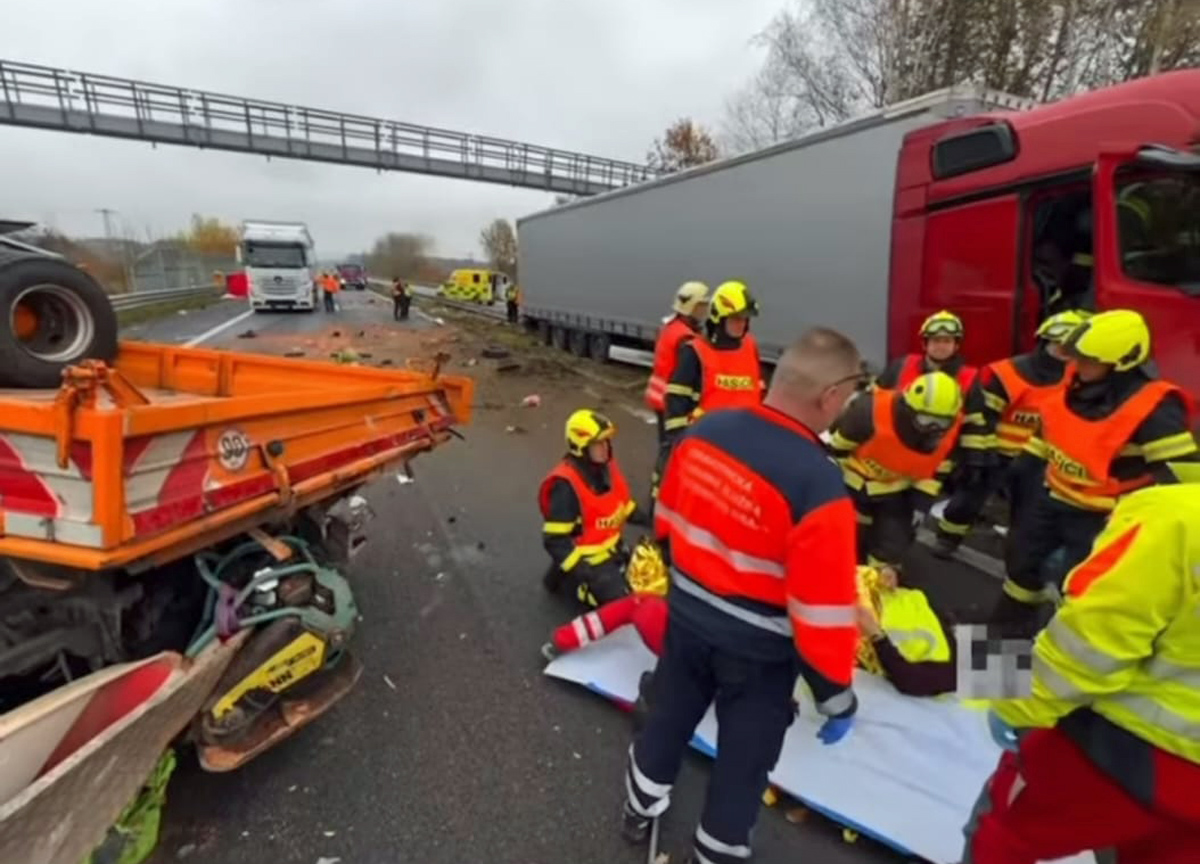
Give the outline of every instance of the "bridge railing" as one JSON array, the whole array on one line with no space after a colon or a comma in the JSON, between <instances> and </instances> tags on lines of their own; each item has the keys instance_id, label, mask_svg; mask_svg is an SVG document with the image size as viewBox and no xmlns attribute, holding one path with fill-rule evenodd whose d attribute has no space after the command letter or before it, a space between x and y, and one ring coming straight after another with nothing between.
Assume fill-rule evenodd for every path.
<instances>
[{"instance_id":1,"label":"bridge railing","mask_svg":"<svg viewBox=\"0 0 1200 864\"><path fill-rule=\"evenodd\" d=\"M18 120L17 106L27 105L61 112L61 127L79 131L99 131L105 117L120 117L134 122L142 136L152 140L154 123L183 127L183 142L201 146L222 132L286 142L284 155L307 156L310 145L338 146L347 157L351 151L371 150L380 156L380 167L388 167L387 155L462 163L465 176L471 176L471 169L495 168L532 178L543 176L569 179L584 187L616 188L653 178L654 173L649 166L514 141L365 116L252 99L115 77L0 60L0 122Z\"/></svg>"}]
</instances>

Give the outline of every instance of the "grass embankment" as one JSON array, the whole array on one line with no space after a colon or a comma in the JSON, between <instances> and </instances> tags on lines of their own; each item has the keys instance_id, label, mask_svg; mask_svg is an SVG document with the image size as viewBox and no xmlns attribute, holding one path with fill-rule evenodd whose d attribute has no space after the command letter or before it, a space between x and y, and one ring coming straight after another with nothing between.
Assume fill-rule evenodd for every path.
<instances>
[{"instance_id":1,"label":"grass embankment","mask_svg":"<svg viewBox=\"0 0 1200 864\"><path fill-rule=\"evenodd\" d=\"M122 310L117 310L117 319L120 327L125 327L150 321L181 311L189 311L206 308L220 301L219 295L211 297L197 297L167 301L151 305Z\"/></svg>"}]
</instances>

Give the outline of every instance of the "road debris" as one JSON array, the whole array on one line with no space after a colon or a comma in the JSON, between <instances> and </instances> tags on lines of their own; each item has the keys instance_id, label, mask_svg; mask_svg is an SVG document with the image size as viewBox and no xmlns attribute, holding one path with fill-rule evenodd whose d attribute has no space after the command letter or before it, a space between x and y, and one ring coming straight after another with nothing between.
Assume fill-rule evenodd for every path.
<instances>
[{"instance_id":1,"label":"road debris","mask_svg":"<svg viewBox=\"0 0 1200 864\"><path fill-rule=\"evenodd\" d=\"M497 372L502 373L517 371L522 368L521 364L515 361L509 361L498 364L497 368Z\"/></svg>"},{"instance_id":2,"label":"road debris","mask_svg":"<svg viewBox=\"0 0 1200 864\"><path fill-rule=\"evenodd\" d=\"M242 339L250 339L257 338L258 335L256 331L252 329L248 329L240 333L239 333L237 338Z\"/></svg>"},{"instance_id":3,"label":"road debris","mask_svg":"<svg viewBox=\"0 0 1200 864\"><path fill-rule=\"evenodd\" d=\"M541 403L541 397L537 394L530 394L523 399L521 403L522 407L539 407Z\"/></svg>"},{"instance_id":4,"label":"road debris","mask_svg":"<svg viewBox=\"0 0 1200 864\"><path fill-rule=\"evenodd\" d=\"M387 674L382 675L384 683L392 690L396 692L397 687Z\"/></svg>"},{"instance_id":5,"label":"road debris","mask_svg":"<svg viewBox=\"0 0 1200 864\"><path fill-rule=\"evenodd\" d=\"M442 582L446 577L446 573L441 571L435 574L434 579L435 582Z\"/></svg>"},{"instance_id":6,"label":"road debris","mask_svg":"<svg viewBox=\"0 0 1200 864\"><path fill-rule=\"evenodd\" d=\"M299 348L293 348L285 351L284 356L288 358L296 358L305 356L304 350Z\"/></svg>"},{"instance_id":7,"label":"road debris","mask_svg":"<svg viewBox=\"0 0 1200 864\"><path fill-rule=\"evenodd\" d=\"M316 864L339 864L343 860L339 857L319 857L316 862Z\"/></svg>"},{"instance_id":8,"label":"road debris","mask_svg":"<svg viewBox=\"0 0 1200 864\"><path fill-rule=\"evenodd\" d=\"M792 824L801 824L806 820L809 814L807 808L798 806L788 809L785 814L785 819Z\"/></svg>"},{"instance_id":9,"label":"road debris","mask_svg":"<svg viewBox=\"0 0 1200 864\"><path fill-rule=\"evenodd\" d=\"M191 856L195 852L197 848L195 844L189 843L190 844L185 844L179 847L176 852L176 859L183 860Z\"/></svg>"},{"instance_id":10,"label":"road debris","mask_svg":"<svg viewBox=\"0 0 1200 864\"><path fill-rule=\"evenodd\" d=\"M510 425L505 428L506 433L511 434L527 434L527 430L519 425Z\"/></svg>"},{"instance_id":11,"label":"road debris","mask_svg":"<svg viewBox=\"0 0 1200 864\"><path fill-rule=\"evenodd\" d=\"M321 833L327 838L331 838L336 836L336 831L330 830L326 830Z\"/></svg>"},{"instance_id":12,"label":"road debris","mask_svg":"<svg viewBox=\"0 0 1200 864\"><path fill-rule=\"evenodd\" d=\"M409 485L415 483L415 479L413 476L403 473L398 473L396 476L397 482L401 485Z\"/></svg>"},{"instance_id":13,"label":"road debris","mask_svg":"<svg viewBox=\"0 0 1200 864\"><path fill-rule=\"evenodd\" d=\"M501 346L495 345L488 345L482 350L481 354L484 358L491 359L505 359L510 357L510 351Z\"/></svg>"},{"instance_id":14,"label":"road debris","mask_svg":"<svg viewBox=\"0 0 1200 864\"><path fill-rule=\"evenodd\" d=\"M472 367L476 366L478 362L477 358L469 358L466 362L467 367Z\"/></svg>"}]
</instances>

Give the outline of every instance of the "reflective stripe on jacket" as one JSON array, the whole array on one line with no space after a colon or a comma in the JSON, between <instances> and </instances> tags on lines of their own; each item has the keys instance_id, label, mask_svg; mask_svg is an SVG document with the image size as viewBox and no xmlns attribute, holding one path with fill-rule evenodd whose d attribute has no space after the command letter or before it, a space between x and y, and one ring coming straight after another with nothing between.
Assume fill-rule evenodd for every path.
<instances>
[{"instance_id":1,"label":"reflective stripe on jacket","mask_svg":"<svg viewBox=\"0 0 1200 864\"><path fill-rule=\"evenodd\" d=\"M895 426L895 414L899 391L889 390L878 390L865 397L873 399L872 412L873 436L859 445L852 456L843 461L843 465L847 473L847 482L857 485L853 476L884 485L878 488L880 493L885 493L887 484L913 485L936 478L939 469L952 453L962 421L961 415L944 435L932 453L922 453L910 448L901 440Z\"/></svg>"},{"instance_id":2,"label":"reflective stripe on jacket","mask_svg":"<svg viewBox=\"0 0 1200 864\"><path fill-rule=\"evenodd\" d=\"M762 372L756 340L748 332L736 349L718 349L705 339L695 339L690 344L694 347L701 362L702 378L700 398L694 417L719 409L746 408L759 404L762 398Z\"/></svg>"},{"instance_id":3,"label":"reflective stripe on jacket","mask_svg":"<svg viewBox=\"0 0 1200 864\"><path fill-rule=\"evenodd\" d=\"M658 335L655 347L652 372L645 393L645 401L648 407L660 413L665 410L666 389L675 368L680 343L695 336L697 332L684 316L676 316L664 325Z\"/></svg>"},{"instance_id":4,"label":"reflective stripe on jacket","mask_svg":"<svg viewBox=\"0 0 1200 864\"><path fill-rule=\"evenodd\" d=\"M1068 386L1057 388L1042 405L1040 442L1035 438L1029 443L1041 449L1047 463L1046 484L1054 496L1080 508L1105 511L1114 508L1118 496L1149 484L1152 480L1148 474L1128 480L1117 480L1111 476L1111 466L1142 423L1169 394L1181 392L1174 385L1158 380L1146 382L1134 395L1127 399L1110 415L1096 420L1084 419L1068 407Z\"/></svg>"},{"instance_id":5,"label":"reflective stripe on jacket","mask_svg":"<svg viewBox=\"0 0 1200 864\"><path fill-rule=\"evenodd\" d=\"M701 418L680 441L667 466L655 511L655 535L665 540L673 567L670 600L672 618L728 650L768 661L783 661L800 653L802 671L824 713L837 714L852 708L851 681L857 632L855 613L855 532L853 507L837 472L815 435L800 424L768 408L723 411Z\"/></svg>"},{"instance_id":6,"label":"reflective stripe on jacket","mask_svg":"<svg viewBox=\"0 0 1200 864\"><path fill-rule=\"evenodd\" d=\"M581 514L576 524L561 524L545 523L544 532L572 535L575 545L573 552L561 565L562 570L568 571L581 561L591 564L601 563L611 557L613 550L621 543L623 526L635 508L626 479L614 459L609 461L610 489L601 495L592 489L569 462L561 462L544 479L539 491L539 504L544 516L547 512L550 486L556 478L569 483L579 502Z\"/></svg>"}]
</instances>

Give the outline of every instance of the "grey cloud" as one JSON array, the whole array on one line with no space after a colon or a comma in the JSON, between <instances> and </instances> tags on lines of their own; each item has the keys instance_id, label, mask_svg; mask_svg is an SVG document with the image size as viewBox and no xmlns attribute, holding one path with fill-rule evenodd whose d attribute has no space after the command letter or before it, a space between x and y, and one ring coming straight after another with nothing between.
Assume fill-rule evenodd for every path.
<instances>
[{"instance_id":1,"label":"grey cloud","mask_svg":"<svg viewBox=\"0 0 1200 864\"><path fill-rule=\"evenodd\" d=\"M35 4L7 3L0 35L0 58L53 65L476 132L632 160L642 160L651 141L672 120L684 114L715 125L725 98L751 74L760 59L748 43L786 0L507 0L443 0L433 3L393 0L122 0L118 3L61 0L39 12ZM253 216L307 220L322 251L332 255L364 248L386 230L419 230L436 236L439 251L457 255L476 250L479 227L495 216L515 217L550 205L548 194L475 183L168 147L0 127L0 186L5 216L51 219L66 231L99 233L98 207L117 208L136 235L180 229L194 211L235 221Z\"/></svg>"}]
</instances>

